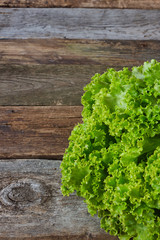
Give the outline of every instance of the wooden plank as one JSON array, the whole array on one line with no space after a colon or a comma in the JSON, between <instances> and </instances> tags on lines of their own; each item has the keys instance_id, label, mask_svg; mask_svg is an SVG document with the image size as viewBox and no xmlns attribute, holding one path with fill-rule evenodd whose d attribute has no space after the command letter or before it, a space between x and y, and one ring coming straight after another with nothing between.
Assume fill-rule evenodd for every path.
<instances>
[{"instance_id":1,"label":"wooden plank","mask_svg":"<svg viewBox=\"0 0 160 240\"><path fill-rule=\"evenodd\" d=\"M94 39L137 40L160 40L160 30L159 26L160 18L160 10L146 10L124 9L90 9L76 8L72 9L60 8L32 8L6 9L0 8L0 39L7 38L17 39L18 38L22 39L35 38L57 38L80 39Z\"/></svg>"},{"instance_id":2,"label":"wooden plank","mask_svg":"<svg viewBox=\"0 0 160 240\"><path fill-rule=\"evenodd\" d=\"M149 0L139 0L141 1L135 0L115 0L117 1L109 0L101 0L97 1L93 0L82 0L78 1L72 0L47 0L49 1L43 0L34 0L30 1L26 0L18 0L20 1L14 0L1 0L0 5L0 7L41 7L63 7L82 8L131 8L150 9L160 9L160 1L158 0L153 0L155 1Z\"/></svg>"},{"instance_id":3,"label":"wooden plank","mask_svg":"<svg viewBox=\"0 0 160 240\"><path fill-rule=\"evenodd\" d=\"M61 176L59 168L61 161L41 160L37 159L33 160L22 160L1 160L0 163L0 214L0 239L13 239L20 240L25 239L30 239L74 240L84 240L88 239L103 240L116 240L117 238L112 237L100 228L100 221L97 216L93 217L90 216L87 210L86 204L84 203L82 198L78 197L74 194L69 197L63 197L60 190L61 180Z\"/></svg>"},{"instance_id":4,"label":"wooden plank","mask_svg":"<svg viewBox=\"0 0 160 240\"><path fill-rule=\"evenodd\" d=\"M64 153L65 148L68 146L68 138L72 129L77 123L81 122L81 113L82 107L76 107L72 106L60 107L57 106L53 107L47 106L49 107L0 107L0 158L34 158L61 159Z\"/></svg>"},{"instance_id":5,"label":"wooden plank","mask_svg":"<svg viewBox=\"0 0 160 240\"><path fill-rule=\"evenodd\" d=\"M27 40L0 40L0 105L80 105L83 92L83 87L89 82L91 78L96 72L103 73L107 68L112 67L117 69L121 69L126 66L130 67L143 64L143 62L154 58L160 62L160 41L117 41L110 40L106 41L80 40L46 39L29 39Z\"/></svg>"},{"instance_id":6,"label":"wooden plank","mask_svg":"<svg viewBox=\"0 0 160 240\"><path fill-rule=\"evenodd\" d=\"M34 65L44 64L51 65L60 64L73 65L103 65L111 67L133 66L133 64L141 64L144 60L149 59L156 57L160 60L160 41L149 41L141 40L143 41L111 40L94 40L74 39L70 40L66 39L24 39L4 40L0 39L0 64L16 64L21 65L25 64L29 65L33 64Z\"/></svg>"},{"instance_id":7,"label":"wooden plank","mask_svg":"<svg viewBox=\"0 0 160 240\"><path fill-rule=\"evenodd\" d=\"M77 106L81 105L81 97L84 93L83 88L86 84L90 82L90 79L96 72L103 73L107 67L103 65L78 65L71 65L21 65L23 66L15 65L0 65L0 105L6 106L11 105L13 106L18 105L42 106L67 105L71 106L75 105Z\"/></svg>"}]
</instances>

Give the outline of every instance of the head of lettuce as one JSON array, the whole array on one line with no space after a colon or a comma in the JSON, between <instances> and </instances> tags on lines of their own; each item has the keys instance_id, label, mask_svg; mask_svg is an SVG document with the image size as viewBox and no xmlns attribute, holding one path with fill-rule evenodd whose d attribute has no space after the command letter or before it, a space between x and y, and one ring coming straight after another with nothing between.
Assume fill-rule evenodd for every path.
<instances>
[{"instance_id":1,"label":"head of lettuce","mask_svg":"<svg viewBox=\"0 0 160 240\"><path fill-rule=\"evenodd\" d=\"M64 195L68 195L76 190L77 194L84 197L88 207L88 211L93 215L97 213L101 220L101 227L112 234L118 236L120 240L127 240L131 239L138 240L160 240L160 63L155 60L149 62L145 62L143 66L137 67L133 67L130 72L127 67L120 71L115 71L113 68L108 70L102 75L97 74L93 77L91 82L84 88L85 92L82 98L83 110L82 115L83 119L83 123L76 126L73 130L69 139L69 146L65 153L61 164L62 176L62 185L61 190Z\"/></svg>"}]
</instances>

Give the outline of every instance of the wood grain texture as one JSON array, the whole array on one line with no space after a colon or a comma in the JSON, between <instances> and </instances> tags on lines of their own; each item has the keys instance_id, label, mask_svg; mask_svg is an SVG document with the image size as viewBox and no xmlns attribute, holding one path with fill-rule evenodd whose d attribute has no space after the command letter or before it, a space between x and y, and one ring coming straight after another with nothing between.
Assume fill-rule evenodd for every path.
<instances>
[{"instance_id":1,"label":"wood grain texture","mask_svg":"<svg viewBox=\"0 0 160 240\"><path fill-rule=\"evenodd\" d=\"M135 0L97 0L99 1L91 0L47 0L49 1L43 0L1 0L0 5L0 7L41 7L63 7L82 8L131 8L150 9L160 9L160 1L158 0L139 0L141 1Z\"/></svg>"},{"instance_id":2,"label":"wood grain texture","mask_svg":"<svg viewBox=\"0 0 160 240\"><path fill-rule=\"evenodd\" d=\"M1 8L0 13L0 39L14 39L43 38L57 38L80 39L94 39L137 40L160 40L160 30L159 26L160 18L160 11L156 10L109 9L90 9L76 8L72 9L60 8L25 8L5 9Z\"/></svg>"},{"instance_id":3,"label":"wood grain texture","mask_svg":"<svg viewBox=\"0 0 160 240\"><path fill-rule=\"evenodd\" d=\"M4 40L0 39L0 64L37 65L42 64L53 65L57 64L76 65L105 65L111 67L134 66L132 65L141 64L145 60L157 57L157 59L160 59L160 41L147 41L113 40L94 40L74 39L70 40L66 39L18 39L10 40L6 39Z\"/></svg>"},{"instance_id":4,"label":"wood grain texture","mask_svg":"<svg viewBox=\"0 0 160 240\"><path fill-rule=\"evenodd\" d=\"M34 158L61 159L64 153L65 149L68 145L68 138L73 128L77 123L81 122L81 115L82 107L72 107L68 106L64 107L53 107L50 106L46 107L0 107L0 158Z\"/></svg>"},{"instance_id":5,"label":"wood grain texture","mask_svg":"<svg viewBox=\"0 0 160 240\"><path fill-rule=\"evenodd\" d=\"M117 70L127 66L128 67L141 65L145 61L153 59L160 61L160 41L117 41L110 40L106 41L84 40L43 39L30 39L26 40L0 40L0 105L80 105L83 92L83 87L90 82L91 78L96 72L103 73L107 68L112 67L116 68Z\"/></svg>"},{"instance_id":6,"label":"wood grain texture","mask_svg":"<svg viewBox=\"0 0 160 240\"><path fill-rule=\"evenodd\" d=\"M117 238L110 236L100 228L100 220L97 216L91 217L87 210L86 204L84 203L82 198L78 197L74 194L69 197L63 197L60 190L61 180L61 175L59 167L60 165L60 161L42 160L37 159L33 160L27 159L29 160L22 159L24 160L0 160L0 179L1 177L0 186L0 239L14 239L18 240L27 239L34 239L41 240L39 239L66 240L116 240Z\"/></svg>"},{"instance_id":7,"label":"wood grain texture","mask_svg":"<svg viewBox=\"0 0 160 240\"><path fill-rule=\"evenodd\" d=\"M58 106L62 105L71 106L75 105L77 106L81 105L81 97L84 93L83 88L86 84L90 82L90 78L97 72L102 73L106 70L106 66L100 65L76 65L69 65L8 65L0 65L0 105L6 106L10 105L15 106L15 105L32 106L53 106L57 105Z\"/></svg>"}]
</instances>

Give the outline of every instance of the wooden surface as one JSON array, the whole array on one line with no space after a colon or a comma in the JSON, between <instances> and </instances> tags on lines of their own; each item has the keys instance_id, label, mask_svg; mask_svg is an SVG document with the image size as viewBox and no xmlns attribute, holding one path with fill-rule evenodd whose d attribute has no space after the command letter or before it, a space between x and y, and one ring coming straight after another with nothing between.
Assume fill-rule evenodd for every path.
<instances>
[{"instance_id":1,"label":"wooden surface","mask_svg":"<svg viewBox=\"0 0 160 240\"><path fill-rule=\"evenodd\" d=\"M44 107L41 106L37 107L0 107L0 159L7 158L37 158L58 159L62 159L63 154L65 149L68 145L68 138L73 128L77 123L81 122L81 113L82 107L67 106L65 107L63 106L59 107L57 106L53 107L49 106Z\"/></svg>"},{"instance_id":2,"label":"wooden surface","mask_svg":"<svg viewBox=\"0 0 160 240\"><path fill-rule=\"evenodd\" d=\"M140 65L145 61L153 59L160 61L160 9L160 0L101 0L97 1L93 0L47 0L0 0L0 140L0 240L107 240L117 240L117 238L109 235L100 229L100 221L96 216L91 218L82 199L73 194L69 197L63 197L60 190L61 175L59 167L65 149L68 145L68 138L73 128L77 123L82 121L81 116L82 107L80 102L84 87L96 72L102 73L111 66L118 70L126 66L130 67Z\"/></svg>"},{"instance_id":3,"label":"wooden surface","mask_svg":"<svg viewBox=\"0 0 160 240\"><path fill-rule=\"evenodd\" d=\"M33 65L45 64L50 65L66 64L67 65L104 65L110 67L116 67L123 68L123 66L130 66L142 64L145 60L157 57L155 58L160 61L160 41L138 41L102 40L93 40L77 39L73 40L61 39L34 39L20 40L22 39L14 40L10 40L0 40L0 64Z\"/></svg>"},{"instance_id":4,"label":"wooden surface","mask_svg":"<svg viewBox=\"0 0 160 240\"><path fill-rule=\"evenodd\" d=\"M131 0L104 0L97 0L99 1L91 0L79 0L81 1L75 0L47 0L49 1L43 0L18 0L20 1L14 0L1 0L0 5L0 7L61 7L86 8L133 8L152 9L160 9L160 1L158 0Z\"/></svg>"},{"instance_id":5,"label":"wooden surface","mask_svg":"<svg viewBox=\"0 0 160 240\"><path fill-rule=\"evenodd\" d=\"M86 205L83 201L83 199L73 194L69 197L63 197L60 190L61 180L60 181L61 176L59 168L61 161L39 160L40 159L30 160L22 160L1 160L0 163L0 214L0 239L6 238L7 239L12 237L20 239L34 239L34 237L40 236L45 239L49 236L53 236L49 239L82 240L84 239L107 240L113 240L113 237L111 237L100 228L99 220L97 216L91 217L87 211Z\"/></svg>"},{"instance_id":6,"label":"wooden surface","mask_svg":"<svg viewBox=\"0 0 160 240\"><path fill-rule=\"evenodd\" d=\"M90 82L91 77L97 72L102 74L108 67L113 67L117 69L121 69L126 66L130 67L143 64L143 62L155 58L159 61L160 59L160 41L123 41L109 40L105 41L81 40L45 39L29 39L25 40L0 40L0 105L68 105L80 105L83 92L83 87Z\"/></svg>"},{"instance_id":7,"label":"wooden surface","mask_svg":"<svg viewBox=\"0 0 160 240\"><path fill-rule=\"evenodd\" d=\"M81 39L96 39L135 40L160 40L160 30L159 26L160 18L160 11L158 10L115 9L87 9L77 8L73 9L65 8L30 8L20 9L1 9L0 14L0 39L17 38L25 39L30 38L58 38Z\"/></svg>"}]
</instances>

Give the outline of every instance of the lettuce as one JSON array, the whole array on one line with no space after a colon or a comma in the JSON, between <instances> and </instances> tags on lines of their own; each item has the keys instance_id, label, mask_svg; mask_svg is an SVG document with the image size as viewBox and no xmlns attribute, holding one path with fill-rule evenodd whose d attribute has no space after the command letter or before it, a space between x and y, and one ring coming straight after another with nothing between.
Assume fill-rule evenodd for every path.
<instances>
[{"instance_id":1,"label":"lettuce","mask_svg":"<svg viewBox=\"0 0 160 240\"><path fill-rule=\"evenodd\" d=\"M133 67L131 72L126 68L120 71L116 71L112 68L107 70L103 75L95 74L90 83L84 88L85 92L82 97L83 111L82 110L83 123L75 126L69 138L69 145L65 152L61 165L62 177L62 184L61 188L63 195L68 195L76 190L78 196L82 196L87 204L88 210L91 215L98 214L101 220L101 227L111 234L119 237L120 240L127 240L131 239L138 240L156 240L160 239L160 63L155 60L151 60L151 62L145 62L143 66L137 67Z\"/></svg>"}]
</instances>

